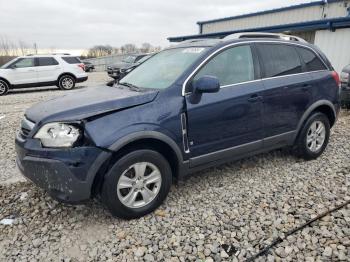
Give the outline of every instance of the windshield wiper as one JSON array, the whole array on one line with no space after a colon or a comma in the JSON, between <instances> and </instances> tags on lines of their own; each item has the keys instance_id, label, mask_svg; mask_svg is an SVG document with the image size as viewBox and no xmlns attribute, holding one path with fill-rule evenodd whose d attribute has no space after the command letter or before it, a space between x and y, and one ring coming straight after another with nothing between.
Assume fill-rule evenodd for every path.
<instances>
[{"instance_id":1,"label":"windshield wiper","mask_svg":"<svg viewBox=\"0 0 350 262\"><path fill-rule=\"evenodd\" d=\"M141 90L141 88L137 86L127 82L119 82L119 84L127 87L131 90L134 91L140 92Z\"/></svg>"}]
</instances>

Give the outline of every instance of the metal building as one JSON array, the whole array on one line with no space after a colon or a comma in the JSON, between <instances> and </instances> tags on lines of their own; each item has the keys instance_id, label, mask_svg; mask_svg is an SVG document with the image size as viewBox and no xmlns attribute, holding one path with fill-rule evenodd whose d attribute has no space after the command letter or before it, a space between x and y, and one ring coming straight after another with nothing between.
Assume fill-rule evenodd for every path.
<instances>
[{"instance_id":1,"label":"metal building","mask_svg":"<svg viewBox=\"0 0 350 262\"><path fill-rule=\"evenodd\" d=\"M340 72L345 65L350 64L350 0L326 0L324 1L317 1L275 9L236 16L197 22L199 29L199 35L193 35L173 37L168 38L169 41L174 42L198 38L220 38L234 33L245 32L274 32L297 35L318 46L329 58L337 71Z\"/></svg>"}]
</instances>

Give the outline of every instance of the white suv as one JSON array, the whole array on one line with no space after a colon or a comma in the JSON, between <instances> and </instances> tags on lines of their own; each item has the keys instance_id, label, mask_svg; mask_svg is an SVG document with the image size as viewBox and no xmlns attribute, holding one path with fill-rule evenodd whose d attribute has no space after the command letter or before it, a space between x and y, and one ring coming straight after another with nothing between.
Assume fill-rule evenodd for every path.
<instances>
[{"instance_id":1,"label":"white suv","mask_svg":"<svg viewBox=\"0 0 350 262\"><path fill-rule=\"evenodd\" d=\"M84 64L77 57L66 54L55 54L51 55L31 55L18 57L4 65L0 69L0 96L6 94L9 89L27 87L47 86L54 85L58 86L60 89L67 90L73 89L76 83L86 81L88 77L84 69Z\"/></svg>"}]
</instances>

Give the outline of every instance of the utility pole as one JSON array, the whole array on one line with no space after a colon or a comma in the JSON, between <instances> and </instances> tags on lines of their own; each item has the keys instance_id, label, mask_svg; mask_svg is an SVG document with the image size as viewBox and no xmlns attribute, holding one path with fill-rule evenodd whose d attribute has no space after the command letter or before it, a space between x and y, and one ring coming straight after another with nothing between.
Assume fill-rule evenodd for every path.
<instances>
[{"instance_id":1,"label":"utility pole","mask_svg":"<svg viewBox=\"0 0 350 262\"><path fill-rule=\"evenodd\" d=\"M35 54L38 54L37 45L38 44L34 43L34 50Z\"/></svg>"}]
</instances>

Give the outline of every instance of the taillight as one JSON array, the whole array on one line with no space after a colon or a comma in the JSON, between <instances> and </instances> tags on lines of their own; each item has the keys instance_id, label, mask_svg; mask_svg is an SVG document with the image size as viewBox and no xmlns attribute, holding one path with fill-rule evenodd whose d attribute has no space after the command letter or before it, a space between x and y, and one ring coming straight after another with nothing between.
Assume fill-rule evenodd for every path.
<instances>
[{"instance_id":1,"label":"taillight","mask_svg":"<svg viewBox=\"0 0 350 262\"><path fill-rule=\"evenodd\" d=\"M85 65L83 64L78 64L78 68L79 66L84 72L85 70Z\"/></svg>"},{"instance_id":2,"label":"taillight","mask_svg":"<svg viewBox=\"0 0 350 262\"><path fill-rule=\"evenodd\" d=\"M332 71L332 76L336 82L339 87L340 87L340 79L339 75L336 71Z\"/></svg>"}]
</instances>

